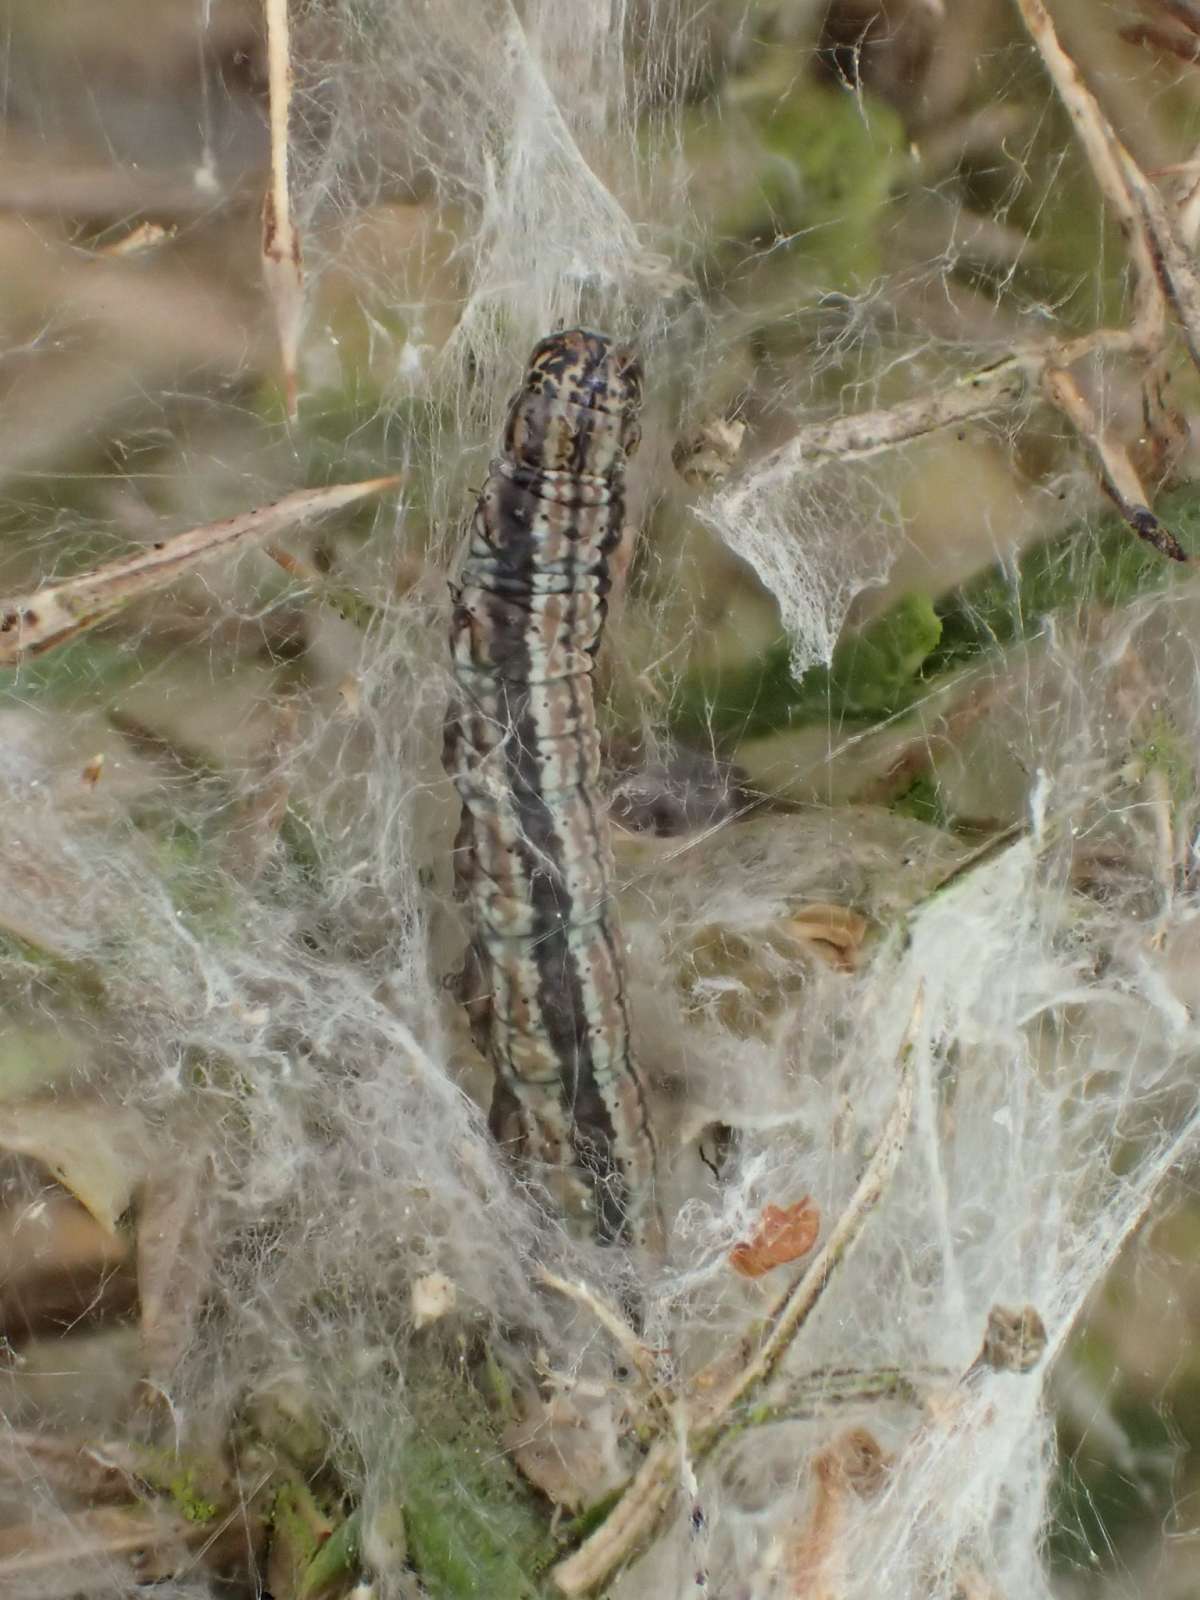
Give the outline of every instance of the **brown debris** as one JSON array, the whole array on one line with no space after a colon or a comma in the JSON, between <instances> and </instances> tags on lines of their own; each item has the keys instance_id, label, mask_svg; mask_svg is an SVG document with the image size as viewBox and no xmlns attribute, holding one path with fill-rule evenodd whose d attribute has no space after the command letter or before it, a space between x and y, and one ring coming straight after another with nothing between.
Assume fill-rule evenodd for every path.
<instances>
[{"instance_id":1,"label":"brown debris","mask_svg":"<svg viewBox=\"0 0 1200 1600\"><path fill-rule=\"evenodd\" d=\"M784 1209L769 1203L764 1208L758 1224L750 1238L736 1245L728 1256L731 1266L744 1277L757 1278L778 1266L794 1262L813 1248L820 1231L820 1212L809 1196Z\"/></svg>"},{"instance_id":2,"label":"brown debris","mask_svg":"<svg viewBox=\"0 0 1200 1600\"><path fill-rule=\"evenodd\" d=\"M136 1302L136 1285L127 1238L107 1231L67 1193L52 1191L39 1197L33 1215L28 1208L12 1207L0 1219L0 1339L17 1345L39 1334L57 1335L85 1319L90 1324L127 1315Z\"/></svg>"},{"instance_id":3,"label":"brown debris","mask_svg":"<svg viewBox=\"0 0 1200 1600\"><path fill-rule=\"evenodd\" d=\"M813 1458L814 1494L808 1517L787 1554L785 1564L788 1600L839 1600L844 1588L845 1556L844 1539L851 1500L869 1498L883 1487L891 1461L868 1428L855 1427L838 1436Z\"/></svg>"},{"instance_id":4,"label":"brown debris","mask_svg":"<svg viewBox=\"0 0 1200 1600\"><path fill-rule=\"evenodd\" d=\"M1028 1305L1017 1309L996 1305L990 1310L983 1344L971 1370L986 1369L1026 1374L1037 1366L1045 1352L1047 1341L1046 1329L1037 1308Z\"/></svg>"},{"instance_id":5,"label":"brown debris","mask_svg":"<svg viewBox=\"0 0 1200 1600\"><path fill-rule=\"evenodd\" d=\"M677 440L672 450L672 462L679 474L689 486L704 488L715 487L724 481L738 456L746 429L744 422L713 418L702 422Z\"/></svg>"},{"instance_id":6,"label":"brown debris","mask_svg":"<svg viewBox=\"0 0 1200 1600\"><path fill-rule=\"evenodd\" d=\"M848 907L822 903L814 903L799 910L783 922L782 927L788 935L802 942L827 965L846 973L856 971L869 924L866 918Z\"/></svg>"}]
</instances>

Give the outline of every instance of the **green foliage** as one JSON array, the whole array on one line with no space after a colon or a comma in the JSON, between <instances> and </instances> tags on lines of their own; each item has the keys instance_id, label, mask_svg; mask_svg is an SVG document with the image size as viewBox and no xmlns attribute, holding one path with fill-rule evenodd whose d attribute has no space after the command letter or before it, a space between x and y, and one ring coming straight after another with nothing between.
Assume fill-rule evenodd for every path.
<instances>
[{"instance_id":1,"label":"green foliage","mask_svg":"<svg viewBox=\"0 0 1200 1600\"><path fill-rule=\"evenodd\" d=\"M1088 520L1025 551L1016 562L998 562L936 602L924 595L906 595L879 618L839 641L829 665L816 667L797 680L791 675L788 641L778 639L755 663L720 674L698 673L681 687L674 718L680 731L752 737L790 728L848 720L872 724L904 712L940 681L985 656L1040 633L1049 616L1091 606L1118 607L1190 575L1191 568L1170 561L1140 540L1114 512L1094 523ZM1155 511L1190 554L1200 553L1200 487L1192 483L1160 498ZM1170 752L1161 738L1147 755L1148 764L1164 764Z\"/></svg>"},{"instance_id":2,"label":"green foliage","mask_svg":"<svg viewBox=\"0 0 1200 1600\"><path fill-rule=\"evenodd\" d=\"M545 1568L554 1550L543 1507L518 1475L498 1441L492 1414L478 1386L464 1373L444 1374L416 1361L407 1370L408 1390L419 1410L400 1456L409 1554L432 1600L533 1600L542 1592L529 1575Z\"/></svg>"},{"instance_id":3,"label":"green foliage","mask_svg":"<svg viewBox=\"0 0 1200 1600\"><path fill-rule=\"evenodd\" d=\"M848 719L869 721L886 716L917 698L922 667L939 641L941 626L929 597L911 593L864 630L846 636L836 647L830 665L815 667L798 681L791 674L789 644L784 638L774 643L757 663L722 675L715 683L702 678L684 686L676 713L677 727L696 732L706 729L748 738L785 728Z\"/></svg>"},{"instance_id":4,"label":"green foliage","mask_svg":"<svg viewBox=\"0 0 1200 1600\"><path fill-rule=\"evenodd\" d=\"M91 704L98 698L108 698L140 680L161 652L149 652L145 644L120 635L112 628L89 633L11 668L0 669L0 698L17 701Z\"/></svg>"},{"instance_id":5,"label":"green foliage","mask_svg":"<svg viewBox=\"0 0 1200 1600\"><path fill-rule=\"evenodd\" d=\"M355 1511L339 1525L329 1537L319 1545L304 1570L298 1588L299 1600L320 1600L324 1596L340 1590L348 1579L353 1576L359 1562L361 1534L361 1512Z\"/></svg>"},{"instance_id":6,"label":"green foliage","mask_svg":"<svg viewBox=\"0 0 1200 1600\"><path fill-rule=\"evenodd\" d=\"M1174 579L1188 574L1188 568L1172 563L1135 535L1115 512L1093 526L1087 522L1027 550L1015 566L997 563L937 605L942 621L941 640L924 667L929 676L966 664L982 653L1038 633L1046 616L1087 606L1116 607L1161 588ZM1190 483L1160 498L1155 512L1190 554L1200 553L1200 487Z\"/></svg>"},{"instance_id":7,"label":"green foliage","mask_svg":"<svg viewBox=\"0 0 1200 1600\"><path fill-rule=\"evenodd\" d=\"M1070 1423L1059 1424L1060 1469L1054 1487L1048 1544L1052 1564L1061 1571L1111 1569L1113 1550L1146 1528L1148 1509L1160 1520L1169 1514L1172 1470L1179 1442L1166 1418L1170 1408L1138 1402L1134 1397L1118 1395L1110 1402L1104 1426L1093 1439ZM1111 1448L1114 1436L1124 1441L1119 1452Z\"/></svg>"},{"instance_id":8,"label":"green foliage","mask_svg":"<svg viewBox=\"0 0 1200 1600\"><path fill-rule=\"evenodd\" d=\"M761 192L781 233L799 232L799 248L820 270L825 288L849 291L867 284L881 269L878 222L901 168L900 153L904 147L901 119L884 103L796 76L792 63L793 87L783 98L767 94L762 129L764 155L760 175Z\"/></svg>"},{"instance_id":9,"label":"green foliage","mask_svg":"<svg viewBox=\"0 0 1200 1600\"><path fill-rule=\"evenodd\" d=\"M928 825L944 829L950 826L950 821L939 786L933 776L922 774L915 777L909 786L892 800L890 808L896 814L907 816Z\"/></svg>"},{"instance_id":10,"label":"green foliage","mask_svg":"<svg viewBox=\"0 0 1200 1600\"><path fill-rule=\"evenodd\" d=\"M881 215L905 169L906 149L901 118L881 100L814 81L799 66L794 48L770 45L757 52L755 69L732 85L722 116L713 117L711 106L698 108L686 125L685 144L701 207L708 210L712 227L721 241L763 239L787 247L779 258L795 293L795 268L799 261L807 279L822 290L852 292L867 285L882 269L878 232ZM728 165L731 148L745 154L736 173ZM730 137L730 121L742 125L736 140ZM745 263L741 246L729 257Z\"/></svg>"}]
</instances>

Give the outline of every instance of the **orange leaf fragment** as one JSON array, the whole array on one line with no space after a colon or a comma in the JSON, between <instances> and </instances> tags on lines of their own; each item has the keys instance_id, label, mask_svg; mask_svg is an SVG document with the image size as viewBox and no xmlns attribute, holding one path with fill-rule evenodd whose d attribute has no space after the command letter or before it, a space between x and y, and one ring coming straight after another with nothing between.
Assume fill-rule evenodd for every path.
<instances>
[{"instance_id":1,"label":"orange leaf fragment","mask_svg":"<svg viewBox=\"0 0 1200 1600\"><path fill-rule=\"evenodd\" d=\"M769 1204L764 1208L758 1224L750 1239L739 1243L730 1251L729 1260L735 1271L748 1278L759 1278L776 1266L793 1262L813 1248L820 1230L820 1212L810 1197L806 1196L793 1206L784 1208Z\"/></svg>"}]
</instances>

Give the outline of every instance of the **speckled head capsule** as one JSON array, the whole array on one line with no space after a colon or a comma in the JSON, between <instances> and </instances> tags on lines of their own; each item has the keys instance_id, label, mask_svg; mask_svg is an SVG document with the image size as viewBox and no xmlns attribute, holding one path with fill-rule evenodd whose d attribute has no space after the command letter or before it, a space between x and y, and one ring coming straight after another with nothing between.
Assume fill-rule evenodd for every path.
<instances>
[{"instance_id":1,"label":"speckled head capsule","mask_svg":"<svg viewBox=\"0 0 1200 1600\"><path fill-rule=\"evenodd\" d=\"M511 404L504 439L505 452L515 464L540 471L604 477L620 471L641 440L639 417L642 398L642 370L636 355L626 346L614 344L606 335L582 329L572 329L549 335L535 346L528 361L524 383Z\"/></svg>"}]
</instances>

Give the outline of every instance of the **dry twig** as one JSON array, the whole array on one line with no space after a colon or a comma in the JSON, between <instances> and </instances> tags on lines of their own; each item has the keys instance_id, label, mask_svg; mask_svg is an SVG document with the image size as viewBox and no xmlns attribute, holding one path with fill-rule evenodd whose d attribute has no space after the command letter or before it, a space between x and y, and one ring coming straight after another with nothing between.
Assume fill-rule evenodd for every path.
<instances>
[{"instance_id":1,"label":"dry twig","mask_svg":"<svg viewBox=\"0 0 1200 1600\"><path fill-rule=\"evenodd\" d=\"M1187 556L1177 540L1150 510L1147 492L1127 451L1103 426L1073 376L1063 368L1049 367L1044 376L1044 387L1048 397L1069 419L1081 435L1092 442L1099 460L1103 485L1122 517L1137 535L1172 560L1185 563Z\"/></svg>"},{"instance_id":2,"label":"dry twig","mask_svg":"<svg viewBox=\"0 0 1200 1600\"><path fill-rule=\"evenodd\" d=\"M1128 186L1128 163L1132 162L1075 63L1062 44L1043 0L1017 0L1018 9L1075 128L1104 198L1120 226L1128 248L1135 278L1132 330L1148 355L1157 351L1165 326L1165 308L1152 242Z\"/></svg>"},{"instance_id":3,"label":"dry twig","mask_svg":"<svg viewBox=\"0 0 1200 1600\"><path fill-rule=\"evenodd\" d=\"M293 81L292 77L287 0L265 0L266 10L270 116L271 182L264 199L262 252L264 276L274 311L279 338L287 414L295 419L298 402L298 353L303 314L304 280L300 239L292 218L288 174L289 115Z\"/></svg>"},{"instance_id":4,"label":"dry twig","mask_svg":"<svg viewBox=\"0 0 1200 1600\"><path fill-rule=\"evenodd\" d=\"M813 472L831 460L855 464L939 430L1007 411L1039 389L1061 408L1098 456L1105 485L1137 533L1174 560L1187 559L1177 542L1154 518L1127 451L1098 427L1092 410L1066 369L1099 352L1135 358L1143 364L1146 415L1157 415L1168 304L1175 313L1191 357L1200 367L1200 275L1192 262L1187 242L1200 227L1200 185L1183 201L1176 217L1121 142L1060 40L1043 0L1017 0L1024 22L1073 121L1103 196L1126 239L1134 278L1133 314L1128 328L1107 328L1081 337L1051 340L1018 351L941 389L894 406L805 425L759 464L752 477L733 484L717 498L724 516L741 515L747 501L779 484Z\"/></svg>"},{"instance_id":5,"label":"dry twig","mask_svg":"<svg viewBox=\"0 0 1200 1600\"><path fill-rule=\"evenodd\" d=\"M565 1279L542 1266L537 1273L541 1282L562 1296L586 1308L606 1331L642 1378L653 1388L657 1383L656 1359L653 1351L640 1340L622 1316L586 1285Z\"/></svg>"},{"instance_id":6,"label":"dry twig","mask_svg":"<svg viewBox=\"0 0 1200 1600\"><path fill-rule=\"evenodd\" d=\"M0 666L10 666L62 644L117 613L132 602L154 592L217 554L228 554L272 536L308 518L338 510L395 486L400 480L393 475L354 483L294 492L272 504L173 536L128 556L59 583L46 585L31 594L0 600Z\"/></svg>"},{"instance_id":7,"label":"dry twig","mask_svg":"<svg viewBox=\"0 0 1200 1600\"><path fill-rule=\"evenodd\" d=\"M662 1436L649 1450L641 1466L604 1522L576 1551L553 1569L553 1580L562 1594L581 1595L598 1586L650 1536L675 1495L681 1454L693 1460L711 1451L731 1424L734 1407L772 1374L820 1299L831 1276L846 1259L888 1183L898 1161L912 1113L914 1087L913 1054L923 1011L923 994L918 989L898 1056L900 1077L895 1102L874 1151L847 1206L815 1258L794 1284L782 1291L768 1311L756 1344L744 1340L733 1360L721 1358L697 1375L685 1403L684 1440Z\"/></svg>"}]
</instances>

